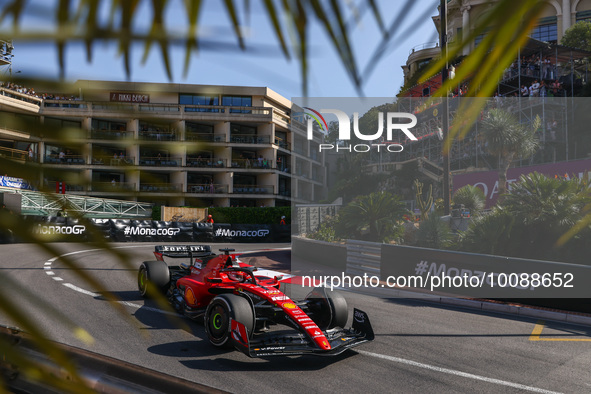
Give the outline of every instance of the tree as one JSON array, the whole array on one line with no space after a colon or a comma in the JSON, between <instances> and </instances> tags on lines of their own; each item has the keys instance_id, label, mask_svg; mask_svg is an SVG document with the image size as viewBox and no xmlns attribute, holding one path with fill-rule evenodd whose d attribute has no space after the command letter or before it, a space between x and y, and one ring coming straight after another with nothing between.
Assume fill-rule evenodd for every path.
<instances>
[{"instance_id":1,"label":"tree","mask_svg":"<svg viewBox=\"0 0 591 394\"><path fill-rule=\"evenodd\" d=\"M460 248L466 251L545 260L553 260L576 263L588 263L588 244L591 240L591 230L588 224L572 239L563 245L557 245L558 239L566 232L582 221L585 214L585 208L591 200L588 190L588 182L575 179L567 180L547 177L536 172L521 177L512 187L502 203L493 209L492 213L476 219L461 237Z\"/></svg>"},{"instance_id":2,"label":"tree","mask_svg":"<svg viewBox=\"0 0 591 394\"><path fill-rule=\"evenodd\" d=\"M561 45L591 51L591 23L586 21L582 21L574 24L574 25L567 29L563 36L561 41Z\"/></svg>"},{"instance_id":3,"label":"tree","mask_svg":"<svg viewBox=\"0 0 591 394\"><path fill-rule=\"evenodd\" d=\"M538 148L539 142L535 134L541 123L539 116L536 116L534 122L530 125L521 124L510 112L496 108L489 111L482 123L482 130L484 138L488 145L489 154L498 158L499 198L502 202L503 195L507 192L507 172L510 166L516 158L523 159L530 157Z\"/></svg>"},{"instance_id":4,"label":"tree","mask_svg":"<svg viewBox=\"0 0 591 394\"><path fill-rule=\"evenodd\" d=\"M486 198L483 191L479 187L470 185L466 185L456 191L453 196L453 204L462 204L466 209L470 210L471 214L475 215L484 209L485 205Z\"/></svg>"},{"instance_id":5,"label":"tree","mask_svg":"<svg viewBox=\"0 0 591 394\"><path fill-rule=\"evenodd\" d=\"M452 238L452 234L448 224L442 220L438 215L431 215L426 219L421 221L417 236L417 246L438 249L442 249L449 245Z\"/></svg>"},{"instance_id":6,"label":"tree","mask_svg":"<svg viewBox=\"0 0 591 394\"><path fill-rule=\"evenodd\" d=\"M408 213L404 203L400 201L398 197L386 192L376 192L368 195L359 197L340 210L339 215L339 232L345 236L356 237L367 240L381 242L385 241L388 237L393 236L400 225L403 215Z\"/></svg>"}]
</instances>

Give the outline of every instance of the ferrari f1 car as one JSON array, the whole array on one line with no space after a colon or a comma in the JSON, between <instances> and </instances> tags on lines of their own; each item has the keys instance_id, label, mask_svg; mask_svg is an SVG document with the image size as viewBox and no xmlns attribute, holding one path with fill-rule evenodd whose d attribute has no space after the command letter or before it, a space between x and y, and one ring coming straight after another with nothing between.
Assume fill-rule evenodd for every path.
<instances>
[{"instance_id":1,"label":"ferrari f1 car","mask_svg":"<svg viewBox=\"0 0 591 394\"><path fill-rule=\"evenodd\" d=\"M206 333L211 344L220 347L234 347L251 357L278 355L318 354L323 355L337 355L348 349L374 339L374 335L367 313L354 308L352 328L344 329L348 319L347 301L339 294L320 287L313 289L303 301L294 301L280 290L282 279L280 275L270 276L262 270L257 276L257 268L244 263L237 259L234 249L219 249L223 254L214 254L208 245L172 246L155 246L156 261L146 261L141 264L138 275L138 288L143 297L149 296L151 291L160 291L164 293L176 311L194 319L203 317ZM169 265L164 258L185 258L184 262L177 265Z\"/></svg>"}]
</instances>

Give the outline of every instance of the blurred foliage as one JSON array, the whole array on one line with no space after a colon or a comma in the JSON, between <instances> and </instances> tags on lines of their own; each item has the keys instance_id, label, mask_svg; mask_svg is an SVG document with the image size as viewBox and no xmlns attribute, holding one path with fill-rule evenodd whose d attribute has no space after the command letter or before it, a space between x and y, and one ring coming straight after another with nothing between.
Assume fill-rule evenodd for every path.
<instances>
[{"instance_id":1,"label":"blurred foliage","mask_svg":"<svg viewBox=\"0 0 591 394\"><path fill-rule=\"evenodd\" d=\"M216 207L208 208L208 213L211 214L215 223L251 224L279 224L282 216L285 216L285 221L288 226L291 222L291 207L287 206L288 207Z\"/></svg>"},{"instance_id":2,"label":"blurred foliage","mask_svg":"<svg viewBox=\"0 0 591 394\"><path fill-rule=\"evenodd\" d=\"M307 239L308 238L321 241L330 242L337 242L343 240L337 235L336 228L338 225L338 221L339 219L337 215L336 217L329 217L325 218L319 226L317 230L307 235Z\"/></svg>"},{"instance_id":3,"label":"blurred foliage","mask_svg":"<svg viewBox=\"0 0 591 394\"><path fill-rule=\"evenodd\" d=\"M444 222L439 216L431 215L426 219L420 221L419 228L416 237L417 239L416 246L436 249L444 249L450 245L453 236L448 223Z\"/></svg>"},{"instance_id":4,"label":"blurred foliage","mask_svg":"<svg viewBox=\"0 0 591 394\"><path fill-rule=\"evenodd\" d=\"M358 197L339 211L339 220L337 228L337 234L342 238L350 238L360 240L379 242L386 242L400 238L404 232L402 225L404 215L409 213L404 204L398 197L386 192L375 192L368 195Z\"/></svg>"},{"instance_id":5,"label":"blurred foliage","mask_svg":"<svg viewBox=\"0 0 591 394\"><path fill-rule=\"evenodd\" d=\"M494 208L491 213L474 219L467 231L462 234L459 244L460 249L465 251L517 257L585 264L589 264L588 255L588 246L591 242L591 223L586 223L569 239L561 244L557 244L560 238L583 221L591 200L588 182L580 179L549 178L536 172L521 176L520 180L512 185L511 191L506 195L504 201Z\"/></svg>"},{"instance_id":6,"label":"blurred foliage","mask_svg":"<svg viewBox=\"0 0 591 394\"><path fill-rule=\"evenodd\" d=\"M482 189L476 186L467 185L458 189L454 194L452 200L453 204L462 204L465 208L469 210L472 216L478 214L485 208L486 198Z\"/></svg>"}]
</instances>

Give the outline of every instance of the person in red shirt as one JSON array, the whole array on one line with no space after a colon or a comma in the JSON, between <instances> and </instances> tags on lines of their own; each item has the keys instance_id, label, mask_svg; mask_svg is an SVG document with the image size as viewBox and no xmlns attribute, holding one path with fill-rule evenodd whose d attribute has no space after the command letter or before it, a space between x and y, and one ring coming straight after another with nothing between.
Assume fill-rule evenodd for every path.
<instances>
[{"instance_id":1,"label":"person in red shirt","mask_svg":"<svg viewBox=\"0 0 591 394\"><path fill-rule=\"evenodd\" d=\"M208 217L206 223L210 223L213 224L214 222L213 217L212 219L212 215L208 215Z\"/></svg>"},{"instance_id":2,"label":"person in red shirt","mask_svg":"<svg viewBox=\"0 0 591 394\"><path fill-rule=\"evenodd\" d=\"M280 221L280 225L284 225L286 224L285 220L285 216L282 216Z\"/></svg>"}]
</instances>

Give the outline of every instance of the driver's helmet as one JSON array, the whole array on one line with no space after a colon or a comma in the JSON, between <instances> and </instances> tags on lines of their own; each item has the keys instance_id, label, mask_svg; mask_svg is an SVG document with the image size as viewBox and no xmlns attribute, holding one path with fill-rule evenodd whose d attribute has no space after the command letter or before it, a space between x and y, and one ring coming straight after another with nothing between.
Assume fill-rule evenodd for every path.
<instances>
[{"instance_id":1,"label":"driver's helmet","mask_svg":"<svg viewBox=\"0 0 591 394\"><path fill-rule=\"evenodd\" d=\"M246 274L238 271L239 272L228 272L228 278L231 280L239 282L244 282L246 278Z\"/></svg>"}]
</instances>

